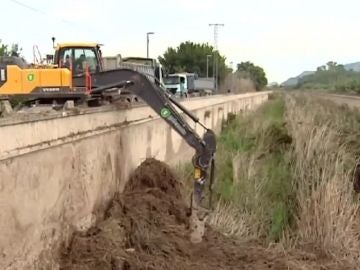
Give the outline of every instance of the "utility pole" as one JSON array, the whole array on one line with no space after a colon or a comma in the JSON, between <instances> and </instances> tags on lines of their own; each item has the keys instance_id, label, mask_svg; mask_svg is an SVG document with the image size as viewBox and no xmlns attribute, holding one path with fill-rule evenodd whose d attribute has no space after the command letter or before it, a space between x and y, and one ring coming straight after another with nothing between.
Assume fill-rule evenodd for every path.
<instances>
[{"instance_id":1,"label":"utility pole","mask_svg":"<svg viewBox=\"0 0 360 270\"><path fill-rule=\"evenodd\" d=\"M208 70L209 62L208 64L209 58L210 57L213 55L207 55L207 59L205 60L207 60L206 64L207 62L206 71L206 75L207 73L206 78L210 77L209 76L208 72L209 74Z\"/></svg>"},{"instance_id":2,"label":"utility pole","mask_svg":"<svg viewBox=\"0 0 360 270\"><path fill-rule=\"evenodd\" d=\"M215 91L217 94L218 90L218 27L220 26L224 26L224 24L217 23L213 23L208 25L211 27L214 27L214 50L215 48L214 57L214 68L213 66L214 74L213 73L214 80Z\"/></svg>"},{"instance_id":3,"label":"utility pole","mask_svg":"<svg viewBox=\"0 0 360 270\"><path fill-rule=\"evenodd\" d=\"M149 58L149 35L154 34L154 32L147 32L147 58Z\"/></svg>"},{"instance_id":4,"label":"utility pole","mask_svg":"<svg viewBox=\"0 0 360 270\"><path fill-rule=\"evenodd\" d=\"M231 76L231 91L234 92L234 88L233 90L234 86L234 77L235 75L233 71L233 61L230 62L230 63L232 71Z\"/></svg>"}]
</instances>

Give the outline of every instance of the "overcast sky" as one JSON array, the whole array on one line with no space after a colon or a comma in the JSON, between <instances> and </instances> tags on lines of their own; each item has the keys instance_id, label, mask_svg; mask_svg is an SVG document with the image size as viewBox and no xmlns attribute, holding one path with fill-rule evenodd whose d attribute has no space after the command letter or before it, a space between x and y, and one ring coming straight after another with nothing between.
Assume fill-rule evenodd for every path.
<instances>
[{"instance_id":1,"label":"overcast sky","mask_svg":"<svg viewBox=\"0 0 360 270\"><path fill-rule=\"evenodd\" d=\"M0 12L0 38L6 43L19 42L28 61L32 61L32 45L37 44L44 55L52 52L51 36L55 36L58 41L94 41L104 44L103 53L109 55L120 53L124 56L146 56L146 32L151 31L155 32L150 41L150 57L156 57L164 53L167 47L179 45L182 41L207 42L213 45L213 28L209 27L208 23L222 23L226 26L219 28L219 51L227 57L227 63L234 62L251 61L264 68L270 81L280 82L305 70L312 70L330 60L345 63L360 61L360 37L359 33L360 19L360 2L355 0L303 0L299 1L289 0L192 0L129 0L125 1L115 0L2 0Z\"/></svg>"}]
</instances>

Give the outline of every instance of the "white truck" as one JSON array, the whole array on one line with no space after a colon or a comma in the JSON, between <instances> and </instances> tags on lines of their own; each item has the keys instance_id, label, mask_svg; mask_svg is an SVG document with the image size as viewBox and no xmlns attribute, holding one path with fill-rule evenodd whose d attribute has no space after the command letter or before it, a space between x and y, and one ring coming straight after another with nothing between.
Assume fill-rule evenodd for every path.
<instances>
[{"instance_id":1,"label":"white truck","mask_svg":"<svg viewBox=\"0 0 360 270\"><path fill-rule=\"evenodd\" d=\"M191 78L190 74L184 73L176 73L172 74L167 75L164 80L165 87L169 92L175 96L182 97L187 97L188 95L188 89L192 87L193 83L192 76Z\"/></svg>"},{"instance_id":2,"label":"white truck","mask_svg":"<svg viewBox=\"0 0 360 270\"><path fill-rule=\"evenodd\" d=\"M182 97L195 96L211 95L214 90L214 78L200 78L194 73L183 73L176 73L170 74L164 78L164 82L166 89L172 93L173 95Z\"/></svg>"}]
</instances>

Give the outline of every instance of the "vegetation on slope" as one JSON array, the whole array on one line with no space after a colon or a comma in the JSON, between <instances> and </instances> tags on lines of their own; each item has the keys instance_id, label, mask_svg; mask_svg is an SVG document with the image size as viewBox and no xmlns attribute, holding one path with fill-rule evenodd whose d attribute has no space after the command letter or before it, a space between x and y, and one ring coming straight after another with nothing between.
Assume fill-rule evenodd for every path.
<instances>
[{"instance_id":1,"label":"vegetation on slope","mask_svg":"<svg viewBox=\"0 0 360 270\"><path fill-rule=\"evenodd\" d=\"M290 95L284 97L278 97L261 106L258 111L239 116L230 117L218 139L216 196L217 200L217 207L210 219L210 224L227 235L244 239L262 239L263 243L279 243L288 250L310 246L340 261L345 259L358 264L360 246L359 235L358 198L353 189L354 176L358 174L355 170L360 154L360 142L356 139L360 125L360 113L345 106L338 106L328 101L315 100L311 97Z\"/></svg>"},{"instance_id":2,"label":"vegetation on slope","mask_svg":"<svg viewBox=\"0 0 360 270\"><path fill-rule=\"evenodd\" d=\"M279 240L284 229L291 220L291 214L293 205L291 191L290 163L287 155L288 149L291 143L291 139L286 130L284 117L285 107L284 101L280 99L271 100L252 115L231 121L225 126L224 131L219 138L219 147L217 157L218 166L217 175L218 182L216 188L218 200L226 205L230 204L247 216L244 228L238 231L246 232L247 236L266 238L270 240Z\"/></svg>"}]
</instances>

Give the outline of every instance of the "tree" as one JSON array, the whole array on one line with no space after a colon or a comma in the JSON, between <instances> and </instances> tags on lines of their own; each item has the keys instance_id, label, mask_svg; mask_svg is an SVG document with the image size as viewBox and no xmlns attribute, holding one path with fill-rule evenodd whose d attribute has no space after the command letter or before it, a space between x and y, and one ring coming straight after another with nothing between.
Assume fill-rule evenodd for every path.
<instances>
[{"instance_id":1,"label":"tree","mask_svg":"<svg viewBox=\"0 0 360 270\"><path fill-rule=\"evenodd\" d=\"M8 53L7 45L3 44L2 43L0 39L0 56L6 56Z\"/></svg>"},{"instance_id":2,"label":"tree","mask_svg":"<svg viewBox=\"0 0 360 270\"><path fill-rule=\"evenodd\" d=\"M337 63L333 61L329 61L327 64L328 70L334 70L336 68L337 64Z\"/></svg>"},{"instance_id":3,"label":"tree","mask_svg":"<svg viewBox=\"0 0 360 270\"><path fill-rule=\"evenodd\" d=\"M265 73L263 69L264 68L259 67L248 61L246 62L241 62L241 63L237 65L237 72L240 77L249 78L255 83L256 90L259 91L263 89L268 83L268 81Z\"/></svg>"},{"instance_id":4,"label":"tree","mask_svg":"<svg viewBox=\"0 0 360 270\"><path fill-rule=\"evenodd\" d=\"M0 41L0 56L13 56L20 57L22 49L21 47L20 49L18 44L12 44L9 50L9 45L7 45L3 44L1 38Z\"/></svg>"},{"instance_id":5,"label":"tree","mask_svg":"<svg viewBox=\"0 0 360 270\"><path fill-rule=\"evenodd\" d=\"M165 68L168 73L185 72L193 73L197 73L201 77L206 77L207 73L206 66L207 68L207 58L208 60L208 73L209 77L213 77L214 56L217 55L218 59L219 82L221 82L229 72L230 72L225 63L226 58L214 50L214 48L206 43L201 44L188 41L187 42L183 42L176 48L169 47L162 56L159 57L159 61ZM209 54L212 57L208 57Z\"/></svg>"}]
</instances>

